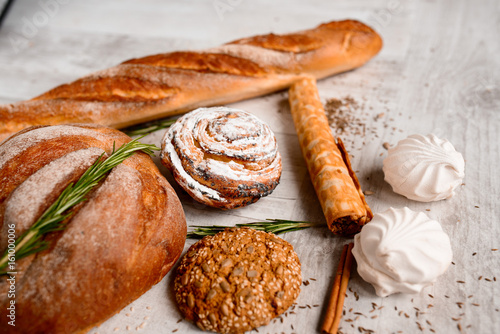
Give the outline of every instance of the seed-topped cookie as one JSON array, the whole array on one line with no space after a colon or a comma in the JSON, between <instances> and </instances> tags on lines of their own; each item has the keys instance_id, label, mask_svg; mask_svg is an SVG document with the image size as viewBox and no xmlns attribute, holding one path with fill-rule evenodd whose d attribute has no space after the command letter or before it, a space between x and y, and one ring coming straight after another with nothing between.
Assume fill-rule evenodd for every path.
<instances>
[{"instance_id":1,"label":"seed-topped cookie","mask_svg":"<svg viewBox=\"0 0 500 334\"><path fill-rule=\"evenodd\" d=\"M300 262L297 255L289 243L273 234L246 228L229 228L213 236L207 236L191 246L181 261L176 273L174 287L178 305L185 318L196 323L199 328L222 333L242 333L266 324L289 308L299 295L301 282Z\"/></svg>"}]
</instances>

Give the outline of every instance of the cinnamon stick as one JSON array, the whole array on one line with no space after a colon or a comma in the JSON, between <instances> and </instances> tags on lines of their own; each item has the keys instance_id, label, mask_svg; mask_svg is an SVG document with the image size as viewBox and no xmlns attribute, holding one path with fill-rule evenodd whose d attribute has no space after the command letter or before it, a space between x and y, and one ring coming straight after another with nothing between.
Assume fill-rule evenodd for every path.
<instances>
[{"instance_id":1,"label":"cinnamon stick","mask_svg":"<svg viewBox=\"0 0 500 334\"><path fill-rule=\"evenodd\" d=\"M322 333L329 334L336 334L339 326L342 315L344 302L351 270L353 258L352 253L353 243L344 246L340 261L338 266L336 275L330 297L328 306L322 328Z\"/></svg>"},{"instance_id":2,"label":"cinnamon stick","mask_svg":"<svg viewBox=\"0 0 500 334\"><path fill-rule=\"evenodd\" d=\"M306 77L293 84L289 91L289 98L292 115L302 152L314 187L330 230L335 233L348 236L358 233L364 224L370 221L373 215L365 200L364 196L357 178L351 167L348 154L340 138L336 142L333 136L322 104L319 97L315 79L311 77Z\"/></svg>"}]
</instances>

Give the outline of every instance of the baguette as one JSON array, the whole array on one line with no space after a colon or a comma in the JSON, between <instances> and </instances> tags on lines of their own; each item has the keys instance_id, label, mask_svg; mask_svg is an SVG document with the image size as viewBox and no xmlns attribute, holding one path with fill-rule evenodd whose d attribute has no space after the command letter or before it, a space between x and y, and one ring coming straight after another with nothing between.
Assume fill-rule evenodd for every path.
<instances>
[{"instance_id":1,"label":"baguette","mask_svg":"<svg viewBox=\"0 0 500 334\"><path fill-rule=\"evenodd\" d=\"M0 333L73 333L88 330L110 317L158 283L171 268L182 252L186 236L186 222L181 204L174 191L147 154L138 152L119 164L90 194L88 200L73 208L75 212L62 231L49 233L45 237L51 247L43 251L15 260L15 281L15 299L10 296L11 282L6 280L11 276L0 276ZM0 144L0 254L7 249L13 234L18 239L55 200L67 185L77 180L103 154L111 154L114 144L117 148L132 139L117 130L97 125L59 125L26 129ZM9 306L15 300L15 327L8 324Z\"/></svg>"},{"instance_id":2,"label":"baguette","mask_svg":"<svg viewBox=\"0 0 500 334\"><path fill-rule=\"evenodd\" d=\"M31 100L0 106L0 141L16 132L33 125L80 123L95 123L117 128L121 128L148 121L178 114L197 108L225 104L262 95L286 88L303 75L308 74L318 79L359 67L373 57L382 48L382 40L376 32L362 23L351 20L328 22L312 29L285 35L270 34L241 39L208 50L176 52L150 56L138 59L132 59L112 68L94 73L67 84L61 85Z\"/></svg>"}]
</instances>

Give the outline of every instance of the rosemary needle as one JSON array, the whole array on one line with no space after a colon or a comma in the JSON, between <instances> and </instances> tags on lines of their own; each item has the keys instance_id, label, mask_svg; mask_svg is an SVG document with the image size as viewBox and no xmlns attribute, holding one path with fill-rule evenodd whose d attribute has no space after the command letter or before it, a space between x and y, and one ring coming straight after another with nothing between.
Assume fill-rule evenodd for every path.
<instances>
[{"instance_id":1,"label":"rosemary needle","mask_svg":"<svg viewBox=\"0 0 500 334\"><path fill-rule=\"evenodd\" d=\"M71 209L76 205L86 200L86 195L115 167L131 156L137 151L142 151L152 156L154 150L159 150L159 148L151 144L145 144L138 142L139 138L121 146L117 151L113 145L113 153L107 159L103 159L104 152L94 164L89 167L76 183L72 183L66 187L56 200L38 219L28 230L15 240L14 252L11 255L8 248L0 259L0 275L13 270L15 266L12 260L17 260L41 251L47 249L49 245L47 241L43 240L48 233L64 229L63 222L72 215ZM10 270L5 270L8 265Z\"/></svg>"},{"instance_id":2,"label":"rosemary needle","mask_svg":"<svg viewBox=\"0 0 500 334\"><path fill-rule=\"evenodd\" d=\"M249 227L258 230L278 234L305 229L311 227L327 226L322 223L316 223L304 221L297 221L277 219L267 219L266 221L240 224L234 225L237 227ZM204 237L204 236L213 235L225 230L226 228L230 228L233 226L211 225L213 226L192 225L190 226L196 228L187 234L187 238L200 239Z\"/></svg>"}]
</instances>

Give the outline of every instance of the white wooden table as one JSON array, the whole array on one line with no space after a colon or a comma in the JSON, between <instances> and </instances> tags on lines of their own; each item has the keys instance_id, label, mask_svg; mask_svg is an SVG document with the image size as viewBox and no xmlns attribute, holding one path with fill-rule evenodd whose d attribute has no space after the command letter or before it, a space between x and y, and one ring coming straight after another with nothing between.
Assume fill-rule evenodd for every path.
<instances>
[{"instance_id":1,"label":"white wooden table","mask_svg":"<svg viewBox=\"0 0 500 334\"><path fill-rule=\"evenodd\" d=\"M499 155L500 99L500 6L498 1L418 1L394 0L322 1L204 0L192 1L131 0L111 1L83 0L16 0L0 30L0 104L31 98L55 86L134 57L177 50L208 48L238 38L269 32L281 33L310 28L327 21L349 18L358 19L373 26L384 38L384 47L381 53L365 66L354 71L322 80L317 84L323 100L350 96L360 103L357 110L368 131L365 136L347 134L343 136L363 188L374 193L366 199L375 213L391 207L407 206L416 211L423 211L440 222L453 241L454 263L436 283L416 295L395 295L385 298L376 297L373 288L353 272L341 327L343 333L357 333L367 329L380 333L459 333L500 333L500 251L491 251L500 247L500 212L498 201L500 194ZM303 161L286 100L286 91L232 105L256 114L271 125L277 136L283 158L283 176L280 184L273 194L248 207L226 212L206 208L192 200L175 185L184 207L189 224L234 224L270 218L317 221L324 221ZM382 162L386 154L383 142L393 144L413 133L432 133L450 140L466 159L465 184L452 199L433 203L414 202L395 194L383 179ZM349 239L334 236L324 227L286 234L284 238L293 244L301 260L303 279L311 284L303 286L296 309L265 327L259 328L259 333L318 333L335 269L343 246ZM181 319L170 288L171 274L147 293L90 333L131 332L158 333L197 333L197 327ZM147 136L145 141L159 144L163 131ZM172 177L160 166L170 182ZM195 241L188 240L185 250Z\"/></svg>"}]
</instances>

